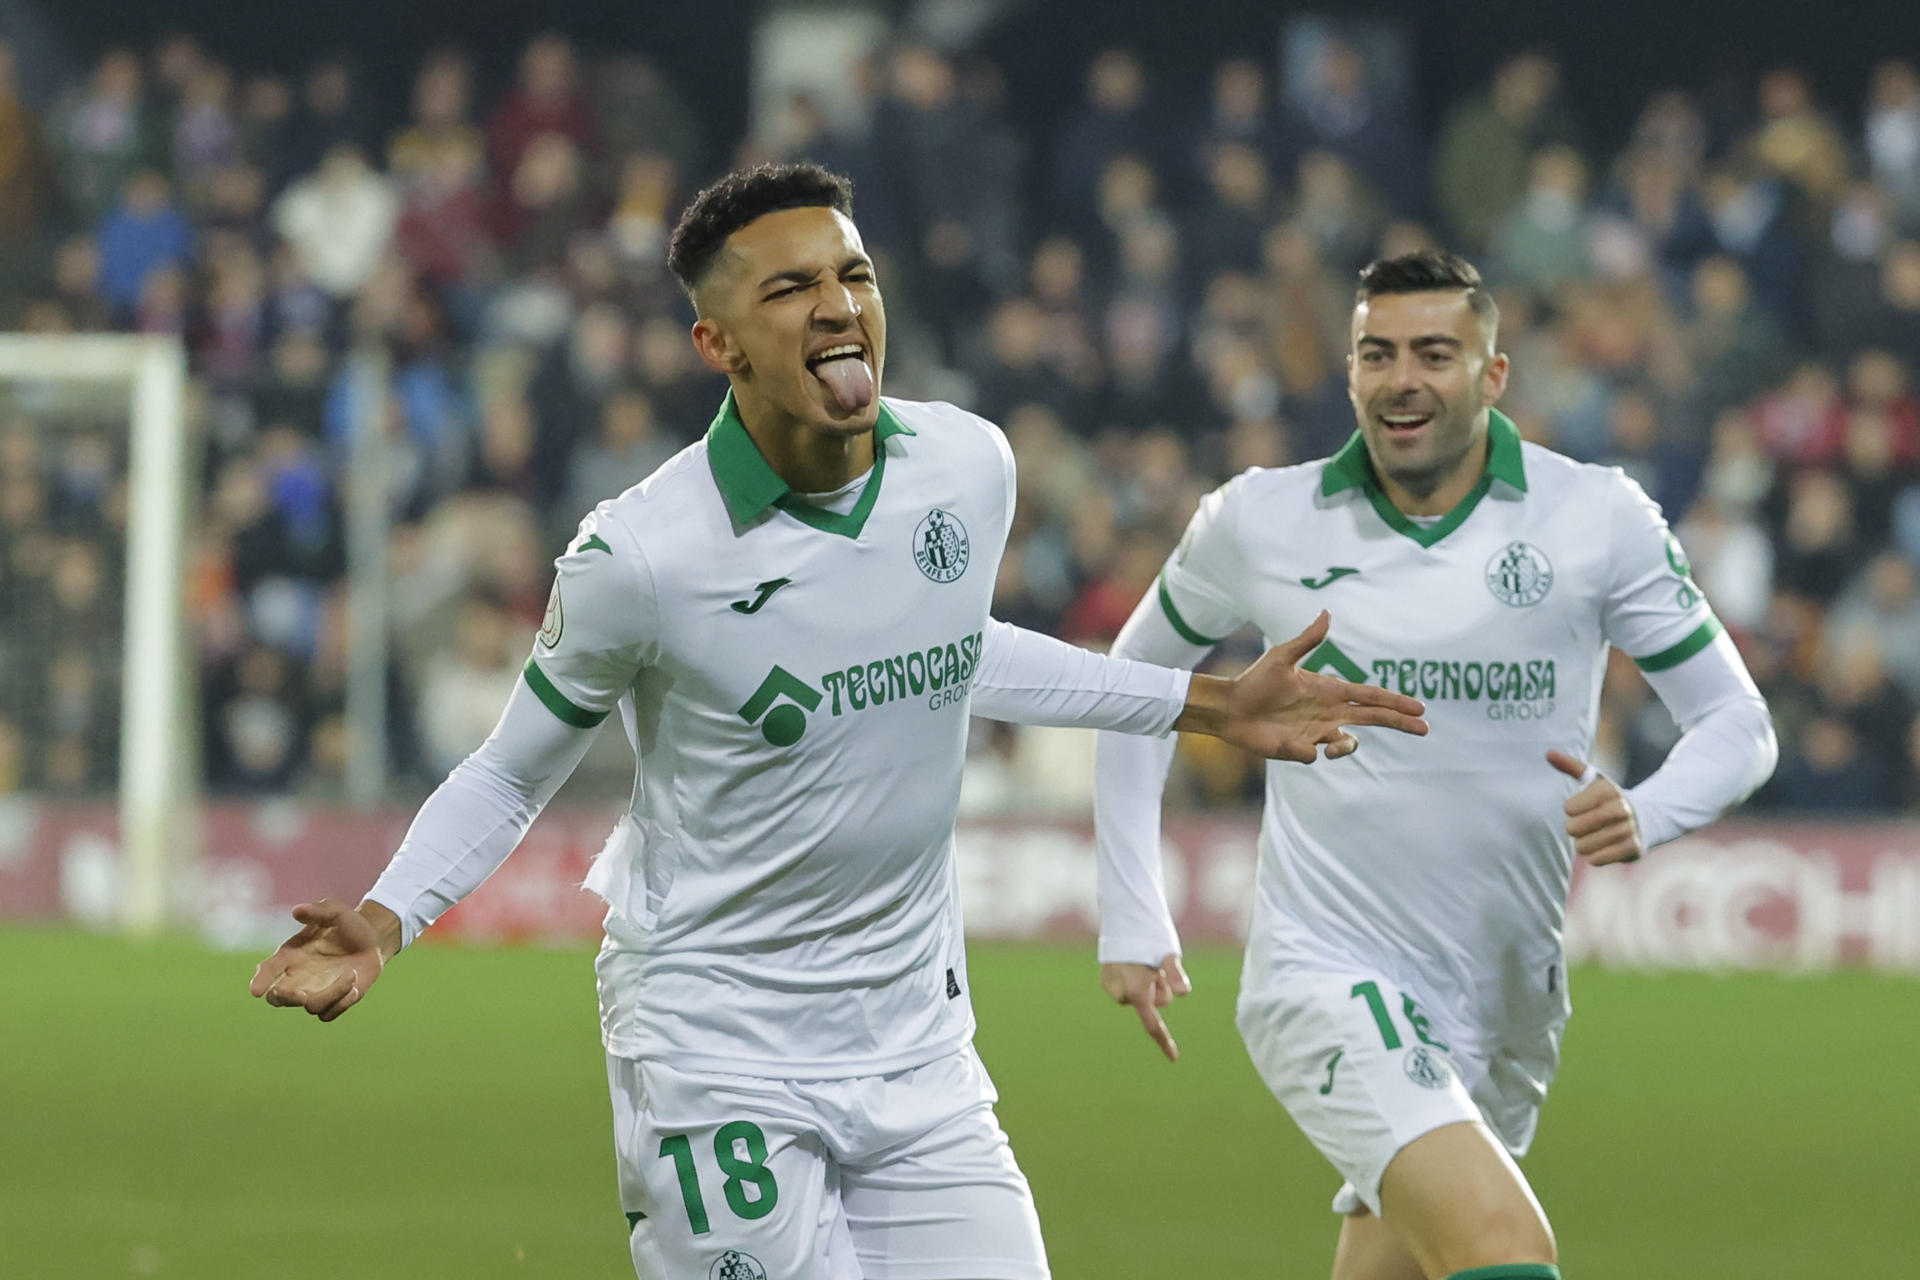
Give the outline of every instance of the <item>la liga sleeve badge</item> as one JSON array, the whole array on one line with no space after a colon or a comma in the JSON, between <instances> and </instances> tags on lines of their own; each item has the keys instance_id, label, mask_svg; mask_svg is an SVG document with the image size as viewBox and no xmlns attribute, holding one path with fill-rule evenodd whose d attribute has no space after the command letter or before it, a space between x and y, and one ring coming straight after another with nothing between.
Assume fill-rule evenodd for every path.
<instances>
[{"instance_id":1,"label":"la liga sleeve badge","mask_svg":"<svg viewBox=\"0 0 1920 1280\"><path fill-rule=\"evenodd\" d=\"M564 615L560 580L555 579L544 614L542 627L538 636L539 643L548 649L555 649L560 641L564 627Z\"/></svg>"}]
</instances>

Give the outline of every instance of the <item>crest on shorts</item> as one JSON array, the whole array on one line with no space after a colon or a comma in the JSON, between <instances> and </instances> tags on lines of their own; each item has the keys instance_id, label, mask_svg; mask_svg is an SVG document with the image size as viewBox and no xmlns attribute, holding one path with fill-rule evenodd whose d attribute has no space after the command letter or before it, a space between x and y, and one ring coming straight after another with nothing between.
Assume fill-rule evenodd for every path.
<instances>
[{"instance_id":1,"label":"crest on shorts","mask_svg":"<svg viewBox=\"0 0 1920 1280\"><path fill-rule=\"evenodd\" d=\"M543 623L538 638L541 644L550 649L557 647L563 633L564 621L560 581L556 578L550 593L543 618Z\"/></svg>"},{"instance_id":2,"label":"crest on shorts","mask_svg":"<svg viewBox=\"0 0 1920 1280\"><path fill-rule=\"evenodd\" d=\"M1421 1087L1433 1090L1445 1089L1452 1078L1451 1068L1443 1057L1424 1045L1417 1045L1408 1051L1404 1060L1404 1068L1408 1078Z\"/></svg>"},{"instance_id":3,"label":"crest on shorts","mask_svg":"<svg viewBox=\"0 0 1920 1280\"><path fill-rule=\"evenodd\" d=\"M1487 586L1493 595L1507 605L1517 607L1530 606L1545 598L1551 588L1554 576L1550 562L1543 551L1527 542L1515 541L1508 543L1489 560L1485 575Z\"/></svg>"},{"instance_id":4,"label":"crest on shorts","mask_svg":"<svg viewBox=\"0 0 1920 1280\"><path fill-rule=\"evenodd\" d=\"M709 1271L709 1280L768 1280L768 1273L759 1261L751 1255L735 1250L727 1250L715 1261Z\"/></svg>"},{"instance_id":5,"label":"crest on shorts","mask_svg":"<svg viewBox=\"0 0 1920 1280\"><path fill-rule=\"evenodd\" d=\"M951 513L935 508L921 521L914 534L913 551L916 564L927 577L941 583L951 582L963 574L969 562L970 550L968 535L961 521Z\"/></svg>"}]
</instances>

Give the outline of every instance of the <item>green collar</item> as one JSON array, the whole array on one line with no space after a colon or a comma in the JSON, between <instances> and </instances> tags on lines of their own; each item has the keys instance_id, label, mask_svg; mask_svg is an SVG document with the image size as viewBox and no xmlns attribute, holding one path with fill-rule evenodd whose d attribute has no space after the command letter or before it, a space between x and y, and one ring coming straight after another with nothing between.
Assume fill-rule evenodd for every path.
<instances>
[{"instance_id":1,"label":"green collar","mask_svg":"<svg viewBox=\"0 0 1920 1280\"><path fill-rule=\"evenodd\" d=\"M1496 409L1490 409L1488 431L1490 446L1485 472L1467 496L1435 524L1423 526L1395 508L1377 483L1363 437L1358 431L1330 458L1323 472L1321 495L1330 497L1354 488L1364 491L1385 523L1424 546L1431 547L1460 525L1490 490L1492 483L1498 481L1523 494L1527 489L1520 434L1512 420Z\"/></svg>"},{"instance_id":2,"label":"green collar","mask_svg":"<svg viewBox=\"0 0 1920 1280\"><path fill-rule=\"evenodd\" d=\"M875 429L875 464L871 480L852 512L842 516L801 501L765 460L741 420L730 388L706 436L711 470L734 524L747 526L771 507L778 506L812 526L856 538L878 495L885 463L884 441L895 435L915 435L882 400Z\"/></svg>"}]
</instances>

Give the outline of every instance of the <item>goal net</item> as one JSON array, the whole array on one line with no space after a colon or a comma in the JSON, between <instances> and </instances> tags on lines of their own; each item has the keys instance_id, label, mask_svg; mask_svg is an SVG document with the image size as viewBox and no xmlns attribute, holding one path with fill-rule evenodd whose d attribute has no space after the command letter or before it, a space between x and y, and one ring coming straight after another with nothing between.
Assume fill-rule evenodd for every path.
<instances>
[{"instance_id":1,"label":"goal net","mask_svg":"<svg viewBox=\"0 0 1920 1280\"><path fill-rule=\"evenodd\" d=\"M180 915L179 887L191 883L193 799L198 789L195 705L183 610L183 571L189 492L184 353L176 338L158 336L0 334L0 781L30 804L74 800L113 803L118 811L118 861L75 891L90 902L95 923L116 922L137 935L154 934ZM86 865L70 873L87 879Z\"/></svg>"}]
</instances>

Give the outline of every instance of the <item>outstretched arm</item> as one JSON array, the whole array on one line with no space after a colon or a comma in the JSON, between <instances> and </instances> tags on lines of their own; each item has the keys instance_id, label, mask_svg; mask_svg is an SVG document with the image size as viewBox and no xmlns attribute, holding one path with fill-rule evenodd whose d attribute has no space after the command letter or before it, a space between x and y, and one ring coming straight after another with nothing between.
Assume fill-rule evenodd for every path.
<instances>
[{"instance_id":1,"label":"outstretched arm","mask_svg":"<svg viewBox=\"0 0 1920 1280\"><path fill-rule=\"evenodd\" d=\"M328 1021L363 997L387 960L498 868L589 748L601 725L655 654L658 618L651 573L639 542L605 502L584 520L573 544L556 561L556 576L543 628L493 734L437 788L422 807L393 859L356 911L321 902L295 909L303 927L259 967L250 990L277 1005L299 1005Z\"/></svg>"},{"instance_id":2,"label":"outstretched arm","mask_svg":"<svg viewBox=\"0 0 1920 1280\"><path fill-rule=\"evenodd\" d=\"M325 900L295 907L294 916L303 926L257 968L249 990L272 1005L303 1008L326 1022L338 1017L364 996L388 960L449 908L490 876L519 842L539 812L584 756L598 730L563 724L521 680L493 734L437 788L422 807L394 857L358 909Z\"/></svg>"},{"instance_id":3,"label":"outstretched arm","mask_svg":"<svg viewBox=\"0 0 1920 1280\"><path fill-rule=\"evenodd\" d=\"M1357 743L1344 729L1351 725L1380 726L1418 735L1426 732L1423 703L1410 697L1300 669L1297 664L1325 638L1330 620L1324 612L1305 632L1271 649L1234 680L1194 674L1093 652L990 619L972 695L972 714L1015 723L1080 727L1157 735L1173 730L1215 736L1263 757L1311 763L1324 745L1330 758L1349 754Z\"/></svg>"}]
</instances>

